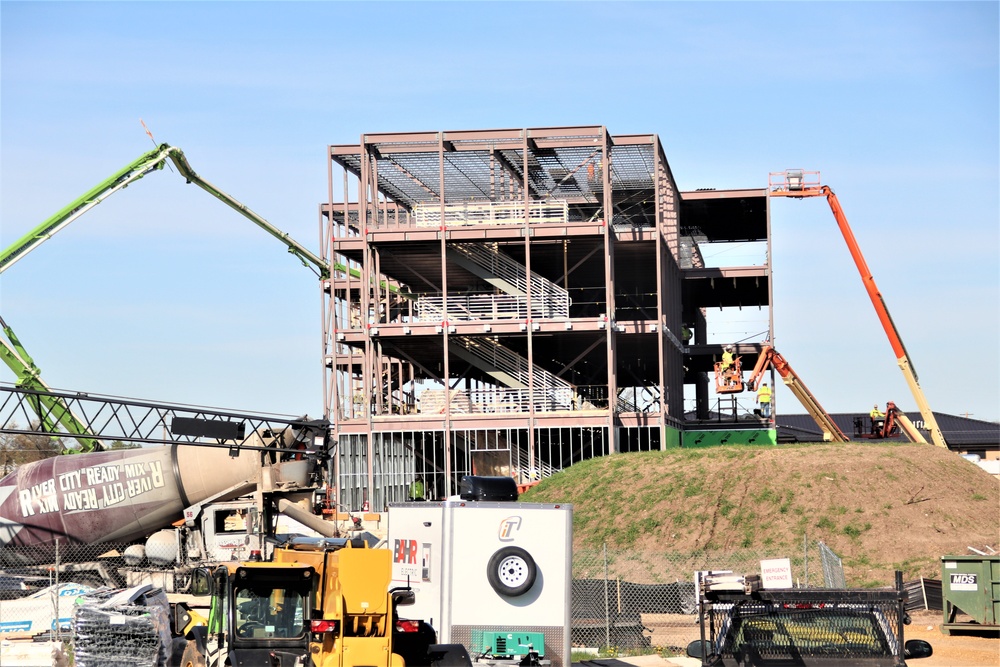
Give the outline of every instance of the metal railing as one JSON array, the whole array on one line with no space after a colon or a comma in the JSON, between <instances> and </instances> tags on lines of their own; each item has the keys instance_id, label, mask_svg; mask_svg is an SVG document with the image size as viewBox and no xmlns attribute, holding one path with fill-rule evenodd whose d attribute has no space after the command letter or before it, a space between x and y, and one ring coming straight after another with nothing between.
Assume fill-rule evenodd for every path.
<instances>
[{"instance_id":1,"label":"metal railing","mask_svg":"<svg viewBox=\"0 0 1000 667\"><path fill-rule=\"evenodd\" d=\"M526 385L533 384L535 391L534 400L539 400L539 396L550 397L558 403L555 409L564 410L572 409L576 392L571 384L535 364L532 369L533 382L529 383L529 365L527 360L508 348L489 338L469 337L455 337L456 348L460 348L482 362L490 368L507 375L517 384Z\"/></svg>"},{"instance_id":2,"label":"metal railing","mask_svg":"<svg viewBox=\"0 0 1000 667\"><path fill-rule=\"evenodd\" d=\"M460 389L451 390L450 414L500 414L529 412L533 403L536 412L574 411L606 409L606 405L597 405L583 398L570 387L546 387L535 389L534 394L528 388L494 388L468 390ZM420 394L417 411L424 414L443 414L445 410L445 389L427 389Z\"/></svg>"},{"instance_id":3,"label":"metal railing","mask_svg":"<svg viewBox=\"0 0 1000 667\"><path fill-rule=\"evenodd\" d=\"M518 297L527 292L527 267L501 252L492 244L459 243L451 246L453 250L486 271L510 285ZM535 272L531 272L530 277L532 300L544 304L546 310L555 309L568 315L569 298L567 290Z\"/></svg>"},{"instance_id":4,"label":"metal railing","mask_svg":"<svg viewBox=\"0 0 1000 667\"><path fill-rule=\"evenodd\" d=\"M444 226L481 225L509 225L525 223L525 207L523 201L510 201L506 202L469 202L445 204L443 222ZM533 224L559 222L567 222L569 217L568 201L563 200L547 200L543 202L530 202L528 209L528 221ZM435 227L442 225L442 207L440 203L422 203L415 205L412 216L416 226Z\"/></svg>"},{"instance_id":5,"label":"metal railing","mask_svg":"<svg viewBox=\"0 0 1000 667\"><path fill-rule=\"evenodd\" d=\"M568 298L561 302L533 298L530 315L526 297L503 294L482 294L484 295L448 296L446 312L443 297L420 297L414 304L415 316L412 321L432 322L451 321L478 321L538 318L568 318Z\"/></svg>"}]
</instances>

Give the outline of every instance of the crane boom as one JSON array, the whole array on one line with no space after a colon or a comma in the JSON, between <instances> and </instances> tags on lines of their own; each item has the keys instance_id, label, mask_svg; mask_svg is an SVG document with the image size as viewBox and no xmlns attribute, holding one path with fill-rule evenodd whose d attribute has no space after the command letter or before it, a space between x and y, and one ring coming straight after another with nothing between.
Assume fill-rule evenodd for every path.
<instances>
[{"instance_id":1,"label":"crane boom","mask_svg":"<svg viewBox=\"0 0 1000 667\"><path fill-rule=\"evenodd\" d=\"M256 224L287 246L288 252L299 258L304 264L311 263L319 270L321 279L326 279L330 277L330 264L314 254L304 246L230 195L219 189L199 176L191 167L183 153L179 148L169 147L168 155L186 181L195 184ZM162 147L168 146L164 143Z\"/></svg>"},{"instance_id":2,"label":"crane boom","mask_svg":"<svg viewBox=\"0 0 1000 667\"><path fill-rule=\"evenodd\" d=\"M918 377L898 331L872 275L837 197L831 188L820 183L819 173L800 170L788 170L784 172L772 173L769 178L769 196L780 196L793 198L826 197L833 214L859 272L866 291L869 296L895 355L899 366L913 395L924 422L934 444L944 448L948 446L919 384Z\"/></svg>"},{"instance_id":3,"label":"crane boom","mask_svg":"<svg viewBox=\"0 0 1000 667\"><path fill-rule=\"evenodd\" d=\"M798 376L782 355L775 351L766 341L763 346L750 378L746 384L751 393L756 391L768 367L773 366L785 384L796 397L823 432L825 441L842 442L848 442L849 440Z\"/></svg>"},{"instance_id":4,"label":"crane boom","mask_svg":"<svg viewBox=\"0 0 1000 667\"><path fill-rule=\"evenodd\" d=\"M244 204L199 176L191 166L180 148L165 143L148 152L112 175L31 230L0 254L0 275L6 270L70 223L110 196L151 172L163 168L168 158L188 183L193 183L245 217L277 239L307 267L311 264L317 271L322 282L331 278L331 264L317 255ZM2 327L4 338L0 338L0 357L17 377L17 386L30 390L49 391L48 386L41 380L40 371L10 328L4 322ZM46 397L40 397L36 411L45 426L50 427L57 421L71 434L78 436L91 434L86 427L65 405ZM332 269L359 279L363 278L361 270L334 262ZM101 448L100 441L90 437L78 437L84 452ZM396 286L380 281L379 286L407 298L413 298Z\"/></svg>"},{"instance_id":5,"label":"crane boom","mask_svg":"<svg viewBox=\"0 0 1000 667\"><path fill-rule=\"evenodd\" d=\"M171 148L164 145L147 153L114 174L35 227L0 254L0 274L7 269L71 222L101 202L115 192L138 180L151 171L162 168Z\"/></svg>"}]
</instances>

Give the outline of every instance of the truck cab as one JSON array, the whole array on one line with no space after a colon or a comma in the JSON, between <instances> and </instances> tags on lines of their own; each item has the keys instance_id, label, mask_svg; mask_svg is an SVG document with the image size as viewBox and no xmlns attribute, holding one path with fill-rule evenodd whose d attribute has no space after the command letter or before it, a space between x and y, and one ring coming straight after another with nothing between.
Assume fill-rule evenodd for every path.
<instances>
[{"instance_id":1,"label":"truck cab","mask_svg":"<svg viewBox=\"0 0 1000 667\"><path fill-rule=\"evenodd\" d=\"M434 631L426 623L399 619L397 608L414 602L412 588L389 589L391 578L390 551L370 548L362 539L326 538L295 538L285 545L275 547L272 562L226 563L213 568L198 568L193 574L192 593L211 596L208 618L199 620L186 605L174 605L174 630L186 638L180 667L387 667L434 665L438 667L471 667L468 652L460 645L438 645Z\"/></svg>"},{"instance_id":2,"label":"truck cab","mask_svg":"<svg viewBox=\"0 0 1000 667\"><path fill-rule=\"evenodd\" d=\"M687 655L700 660L703 667L759 667L786 665L801 667L833 667L837 665L860 667L905 667L908 659L930 657L933 652L931 645L923 640L904 640L903 626L909 622L905 607L906 593L899 573L896 589L761 589L759 577L709 576L698 576L700 638L688 645Z\"/></svg>"},{"instance_id":3,"label":"truck cab","mask_svg":"<svg viewBox=\"0 0 1000 667\"><path fill-rule=\"evenodd\" d=\"M204 507L196 524L197 528L191 534L196 538L188 540L188 557L203 560L217 562L250 560L254 553L264 554L267 545L260 524L260 514L255 502L245 501L216 502ZM197 539L198 531L203 539Z\"/></svg>"}]
</instances>

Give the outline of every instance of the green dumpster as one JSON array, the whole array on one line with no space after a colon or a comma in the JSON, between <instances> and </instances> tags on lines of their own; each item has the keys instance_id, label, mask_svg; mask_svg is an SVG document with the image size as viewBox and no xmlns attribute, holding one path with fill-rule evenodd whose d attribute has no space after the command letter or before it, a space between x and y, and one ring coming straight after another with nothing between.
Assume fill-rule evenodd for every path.
<instances>
[{"instance_id":1,"label":"green dumpster","mask_svg":"<svg viewBox=\"0 0 1000 667\"><path fill-rule=\"evenodd\" d=\"M988 556L942 556L942 594L943 620L940 631L949 636L954 631L984 630L1000 632L1000 555Z\"/></svg>"}]
</instances>

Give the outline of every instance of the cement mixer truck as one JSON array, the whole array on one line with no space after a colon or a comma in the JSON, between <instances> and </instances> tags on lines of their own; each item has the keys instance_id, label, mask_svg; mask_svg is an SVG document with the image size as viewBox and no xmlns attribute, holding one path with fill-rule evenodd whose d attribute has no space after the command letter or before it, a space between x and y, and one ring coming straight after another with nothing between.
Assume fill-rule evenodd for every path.
<instances>
[{"instance_id":1,"label":"cement mixer truck","mask_svg":"<svg viewBox=\"0 0 1000 667\"><path fill-rule=\"evenodd\" d=\"M314 532L335 536L335 526L308 512L315 488L320 484L317 463L322 453L305 446L317 434L285 429L279 432L251 433L236 447L207 447L176 444L58 456L25 465L0 481L0 566L11 573L36 574L50 572L57 562L61 580L95 585L128 586L150 583L171 592L186 592L191 572L197 566L235 560L266 560L279 515L294 522L292 532Z\"/></svg>"}]
</instances>

